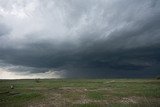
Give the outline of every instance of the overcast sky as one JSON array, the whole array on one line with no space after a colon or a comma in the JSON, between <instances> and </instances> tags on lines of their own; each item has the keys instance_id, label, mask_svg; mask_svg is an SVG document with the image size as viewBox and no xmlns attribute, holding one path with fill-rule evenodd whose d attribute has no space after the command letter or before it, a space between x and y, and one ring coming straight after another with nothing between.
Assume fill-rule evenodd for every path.
<instances>
[{"instance_id":1,"label":"overcast sky","mask_svg":"<svg viewBox=\"0 0 160 107\"><path fill-rule=\"evenodd\" d=\"M160 0L0 0L0 79L10 78L14 79L19 78L73 78L95 78L130 77L152 77L160 75Z\"/></svg>"}]
</instances>

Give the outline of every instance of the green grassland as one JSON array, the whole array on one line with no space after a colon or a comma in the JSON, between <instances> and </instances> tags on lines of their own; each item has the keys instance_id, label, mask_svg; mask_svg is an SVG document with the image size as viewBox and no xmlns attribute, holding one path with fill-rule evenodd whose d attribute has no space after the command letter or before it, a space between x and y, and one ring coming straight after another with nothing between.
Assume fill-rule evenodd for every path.
<instances>
[{"instance_id":1,"label":"green grassland","mask_svg":"<svg viewBox=\"0 0 160 107\"><path fill-rule=\"evenodd\" d=\"M160 107L160 80L148 79L45 79L37 80L31 79L33 80L0 80L0 107ZM14 85L14 89L9 88L12 85Z\"/></svg>"}]
</instances>

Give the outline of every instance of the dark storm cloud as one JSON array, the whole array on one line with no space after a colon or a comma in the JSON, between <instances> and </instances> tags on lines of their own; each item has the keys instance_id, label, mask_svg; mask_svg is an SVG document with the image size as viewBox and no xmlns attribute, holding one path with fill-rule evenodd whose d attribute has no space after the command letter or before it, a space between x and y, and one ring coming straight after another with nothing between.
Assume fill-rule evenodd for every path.
<instances>
[{"instance_id":1,"label":"dark storm cloud","mask_svg":"<svg viewBox=\"0 0 160 107\"><path fill-rule=\"evenodd\" d=\"M115 0L111 1L103 0L77 0L63 1L65 0L56 1L48 0L44 1L36 0L29 2L23 1L19 2L16 0L6 3L6 0L1 0L2 4L0 6L0 18L3 25L0 24L0 60L2 61L1 66L6 68L10 67L3 64L10 64L15 67L8 69L19 72L23 71L38 72L45 72L51 70L51 69L62 72L60 74L66 77L138 77L151 77L159 74L160 56L160 16L160 1L156 0L140 0L142 1L134 0ZM8 30L9 27L13 30Z\"/></svg>"}]
</instances>

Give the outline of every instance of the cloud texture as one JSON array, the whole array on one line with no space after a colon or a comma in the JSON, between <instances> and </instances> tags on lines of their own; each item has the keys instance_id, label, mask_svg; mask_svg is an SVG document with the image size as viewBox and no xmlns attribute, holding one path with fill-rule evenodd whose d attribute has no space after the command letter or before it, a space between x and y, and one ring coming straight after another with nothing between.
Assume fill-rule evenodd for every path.
<instances>
[{"instance_id":1,"label":"cloud texture","mask_svg":"<svg viewBox=\"0 0 160 107\"><path fill-rule=\"evenodd\" d=\"M44 0L0 0L0 64L1 72L7 69L10 72L23 73L21 72L38 73L52 72L56 73L57 77L94 77L98 78L113 77L152 77L160 74L159 70L160 60L160 0L86 0Z\"/></svg>"}]
</instances>

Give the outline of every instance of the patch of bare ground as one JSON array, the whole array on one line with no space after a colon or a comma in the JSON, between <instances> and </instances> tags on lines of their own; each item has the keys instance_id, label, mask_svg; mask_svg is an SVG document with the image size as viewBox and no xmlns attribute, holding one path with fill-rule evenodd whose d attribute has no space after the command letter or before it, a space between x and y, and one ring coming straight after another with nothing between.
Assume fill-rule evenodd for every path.
<instances>
[{"instance_id":1,"label":"patch of bare ground","mask_svg":"<svg viewBox=\"0 0 160 107\"><path fill-rule=\"evenodd\" d=\"M63 87L59 89L66 92L85 92L89 90L85 88L80 87L82 88L76 87Z\"/></svg>"},{"instance_id":2,"label":"patch of bare ground","mask_svg":"<svg viewBox=\"0 0 160 107\"><path fill-rule=\"evenodd\" d=\"M71 103L74 104L88 104L93 103L104 104L108 104L108 101L106 100L98 100L84 99L80 99L82 100L77 100Z\"/></svg>"},{"instance_id":3,"label":"patch of bare ground","mask_svg":"<svg viewBox=\"0 0 160 107\"><path fill-rule=\"evenodd\" d=\"M135 104L138 103L138 98L136 97L125 97L121 99L120 102L120 103L124 103L127 104L131 103Z\"/></svg>"},{"instance_id":4,"label":"patch of bare ground","mask_svg":"<svg viewBox=\"0 0 160 107\"><path fill-rule=\"evenodd\" d=\"M150 104L148 105L153 104L160 104L160 99L160 98L153 98L139 97L133 96L131 97L124 97L118 100L117 99L117 103L130 104L139 104L144 102L146 104ZM157 103L158 101L159 103Z\"/></svg>"},{"instance_id":5,"label":"patch of bare ground","mask_svg":"<svg viewBox=\"0 0 160 107\"><path fill-rule=\"evenodd\" d=\"M88 90L91 91L108 91L112 92L114 90L112 88L108 88L104 87L106 88L100 88Z\"/></svg>"},{"instance_id":6,"label":"patch of bare ground","mask_svg":"<svg viewBox=\"0 0 160 107\"><path fill-rule=\"evenodd\" d=\"M52 92L54 93L51 93L45 96L47 97L45 99L40 101L41 102L34 102L27 107L70 107L66 105L68 105L68 103L67 99L63 98L62 95L63 94L56 93Z\"/></svg>"}]
</instances>

